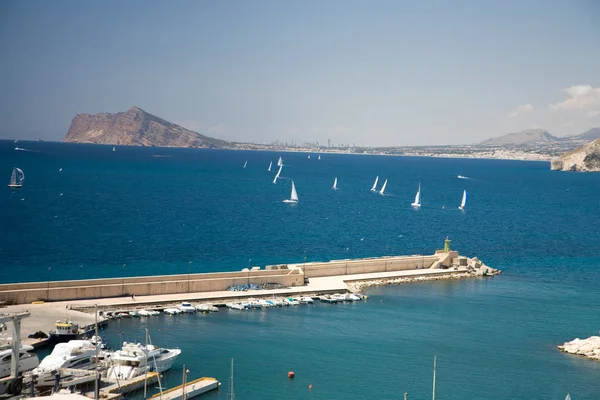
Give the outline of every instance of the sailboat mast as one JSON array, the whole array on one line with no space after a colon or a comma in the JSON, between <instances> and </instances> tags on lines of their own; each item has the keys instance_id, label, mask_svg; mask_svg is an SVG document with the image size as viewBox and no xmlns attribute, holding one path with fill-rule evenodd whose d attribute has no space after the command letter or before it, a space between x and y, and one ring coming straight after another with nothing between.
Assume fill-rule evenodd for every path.
<instances>
[{"instance_id":1,"label":"sailboat mast","mask_svg":"<svg viewBox=\"0 0 600 400\"><path fill-rule=\"evenodd\" d=\"M231 362L230 383L230 391L229 400L235 400L234 384L233 365L234 361L232 357Z\"/></svg>"},{"instance_id":2,"label":"sailboat mast","mask_svg":"<svg viewBox=\"0 0 600 400\"><path fill-rule=\"evenodd\" d=\"M434 360L433 377L433 383L432 396L432 400L435 400L435 396L436 380L436 356L434 356Z\"/></svg>"}]
</instances>

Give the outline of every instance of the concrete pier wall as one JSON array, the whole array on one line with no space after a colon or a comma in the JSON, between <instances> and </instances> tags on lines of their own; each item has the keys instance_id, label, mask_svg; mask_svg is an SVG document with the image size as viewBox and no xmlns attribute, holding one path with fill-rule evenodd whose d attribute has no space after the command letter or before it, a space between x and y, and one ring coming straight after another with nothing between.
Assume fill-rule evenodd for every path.
<instances>
[{"instance_id":1,"label":"concrete pier wall","mask_svg":"<svg viewBox=\"0 0 600 400\"><path fill-rule=\"evenodd\" d=\"M424 256L420 255L356 259L269 266L262 270L256 269L233 272L225 272L112 278L4 284L0 284L0 300L20 304L36 301L61 301L118 297L135 295L139 296L222 291L233 285L274 283L290 287L304 285L304 274L309 278L397 271L446 267L450 266L453 258L459 256L457 252L438 252L433 255Z\"/></svg>"}]
</instances>

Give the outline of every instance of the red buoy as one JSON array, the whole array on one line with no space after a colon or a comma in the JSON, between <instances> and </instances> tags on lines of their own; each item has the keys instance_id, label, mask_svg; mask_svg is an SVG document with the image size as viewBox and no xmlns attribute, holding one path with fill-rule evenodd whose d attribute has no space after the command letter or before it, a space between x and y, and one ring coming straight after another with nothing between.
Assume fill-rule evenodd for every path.
<instances>
[{"instance_id":1,"label":"red buoy","mask_svg":"<svg viewBox=\"0 0 600 400\"><path fill-rule=\"evenodd\" d=\"M295 377L295 373L293 371L289 371L291 372L288 372L288 377L289 379L293 379Z\"/></svg>"},{"instance_id":2,"label":"red buoy","mask_svg":"<svg viewBox=\"0 0 600 400\"><path fill-rule=\"evenodd\" d=\"M312 390L312 384L309 384L308 389L311 390Z\"/></svg>"}]
</instances>

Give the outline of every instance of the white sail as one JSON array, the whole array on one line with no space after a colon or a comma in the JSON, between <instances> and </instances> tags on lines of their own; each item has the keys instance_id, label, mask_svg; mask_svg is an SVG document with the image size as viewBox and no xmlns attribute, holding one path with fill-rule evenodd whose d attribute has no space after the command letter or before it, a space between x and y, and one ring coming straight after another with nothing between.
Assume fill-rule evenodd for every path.
<instances>
[{"instance_id":1,"label":"white sail","mask_svg":"<svg viewBox=\"0 0 600 400\"><path fill-rule=\"evenodd\" d=\"M268 170L270 173L272 166L272 160L269 165Z\"/></svg>"},{"instance_id":2,"label":"white sail","mask_svg":"<svg viewBox=\"0 0 600 400\"><path fill-rule=\"evenodd\" d=\"M371 191L375 192L376 191L376 187L378 182L378 176L377 176L373 185L371 189Z\"/></svg>"},{"instance_id":3,"label":"white sail","mask_svg":"<svg viewBox=\"0 0 600 400\"><path fill-rule=\"evenodd\" d=\"M466 205L467 199L467 194L466 190L464 190L460 206L459 205L459 209L463 210Z\"/></svg>"},{"instance_id":4,"label":"white sail","mask_svg":"<svg viewBox=\"0 0 600 400\"><path fill-rule=\"evenodd\" d=\"M16 188L20 188L22 185L24 181L24 175L23 171L19 168L15 167L12 172L9 184L8 186L11 187Z\"/></svg>"},{"instance_id":5,"label":"white sail","mask_svg":"<svg viewBox=\"0 0 600 400\"><path fill-rule=\"evenodd\" d=\"M387 183L387 178L384 182L384 183L380 191L379 192L380 195L384 195L384 193Z\"/></svg>"},{"instance_id":6,"label":"white sail","mask_svg":"<svg viewBox=\"0 0 600 400\"><path fill-rule=\"evenodd\" d=\"M319 154L318 156L318 160L321 160L321 156Z\"/></svg>"},{"instance_id":7,"label":"white sail","mask_svg":"<svg viewBox=\"0 0 600 400\"><path fill-rule=\"evenodd\" d=\"M290 199L297 202L299 200L298 197L294 182L292 179L292 184L291 195Z\"/></svg>"},{"instance_id":8,"label":"white sail","mask_svg":"<svg viewBox=\"0 0 600 400\"><path fill-rule=\"evenodd\" d=\"M279 177L282 170L282 167L284 166L280 166L278 171L273 181L273 184L276 184L276 182Z\"/></svg>"},{"instance_id":9,"label":"white sail","mask_svg":"<svg viewBox=\"0 0 600 400\"><path fill-rule=\"evenodd\" d=\"M116 149L113 145L112 151L115 152L116 150Z\"/></svg>"},{"instance_id":10,"label":"white sail","mask_svg":"<svg viewBox=\"0 0 600 400\"><path fill-rule=\"evenodd\" d=\"M334 178L334 183L332 189L335 190L337 189L337 177Z\"/></svg>"},{"instance_id":11,"label":"white sail","mask_svg":"<svg viewBox=\"0 0 600 400\"><path fill-rule=\"evenodd\" d=\"M282 157L279 157L277 164L277 166L281 167L282 165L283 167L283 162Z\"/></svg>"},{"instance_id":12,"label":"white sail","mask_svg":"<svg viewBox=\"0 0 600 400\"><path fill-rule=\"evenodd\" d=\"M307 158L310 159L311 157L309 154Z\"/></svg>"},{"instance_id":13,"label":"white sail","mask_svg":"<svg viewBox=\"0 0 600 400\"><path fill-rule=\"evenodd\" d=\"M247 166L247 162L246 160L243 166L243 168L246 168Z\"/></svg>"},{"instance_id":14,"label":"white sail","mask_svg":"<svg viewBox=\"0 0 600 400\"><path fill-rule=\"evenodd\" d=\"M285 203L296 203L299 201L295 186L293 179L292 181L292 185L290 199L286 199L282 201Z\"/></svg>"},{"instance_id":15,"label":"white sail","mask_svg":"<svg viewBox=\"0 0 600 400\"><path fill-rule=\"evenodd\" d=\"M565 396L565 400L571 400L571 398L570 394L567 394L566 398Z\"/></svg>"},{"instance_id":16,"label":"white sail","mask_svg":"<svg viewBox=\"0 0 600 400\"><path fill-rule=\"evenodd\" d=\"M420 192L420 183L418 189L418 190L416 194L414 202L411 205L414 207L421 207Z\"/></svg>"}]
</instances>

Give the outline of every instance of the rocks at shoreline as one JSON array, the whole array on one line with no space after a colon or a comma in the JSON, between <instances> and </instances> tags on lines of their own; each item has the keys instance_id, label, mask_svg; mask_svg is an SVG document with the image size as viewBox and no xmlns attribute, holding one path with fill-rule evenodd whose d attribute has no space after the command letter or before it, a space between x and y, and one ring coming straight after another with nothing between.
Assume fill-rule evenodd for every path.
<instances>
[{"instance_id":1,"label":"rocks at shoreline","mask_svg":"<svg viewBox=\"0 0 600 400\"><path fill-rule=\"evenodd\" d=\"M593 360L600 361L600 336L592 336L584 340L577 338L569 342L566 342L562 345L557 346L560 351L571 354L580 355Z\"/></svg>"},{"instance_id":2,"label":"rocks at shoreline","mask_svg":"<svg viewBox=\"0 0 600 400\"><path fill-rule=\"evenodd\" d=\"M551 161L551 170L573 171L584 172L596 172L600 171L600 139L597 139L579 148L564 154L558 159Z\"/></svg>"}]
</instances>

